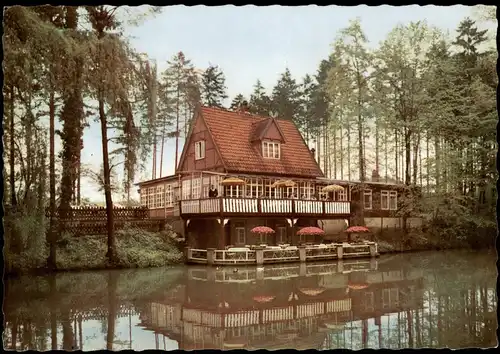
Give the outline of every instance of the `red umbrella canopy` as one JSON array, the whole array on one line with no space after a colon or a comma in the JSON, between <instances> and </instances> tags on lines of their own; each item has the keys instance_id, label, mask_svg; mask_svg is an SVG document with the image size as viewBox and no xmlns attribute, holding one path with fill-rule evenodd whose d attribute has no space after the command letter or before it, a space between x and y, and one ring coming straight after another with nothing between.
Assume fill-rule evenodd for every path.
<instances>
[{"instance_id":1,"label":"red umbrella canopy","mask_svg":"<svg viewBox=\"0 0 500 354\"><path fill-rule=\"evenodd\" d=\"M258 226L251 229L252 234L253 233L262 233L266 234L268 233L272 233L276 232L271 228L266 226Z\"/></svg>"},{"instance_id":2,"label":"red umbrella canopy","mask_svg":"<svg viewBox=\"0 0 500 354\"><path fill-rule=\"evenodd\" d=\"M346 233L358 233L365 232L369 232L371 231L367 228L363 226L352 226L345 230Z\"/></svg>"},{"instance_id":3,"label":"red umbrella canopy","mask_svg":"<svg viewBox=\"0 0 500 354\"><path fill-rule=\"evenodd\" d=\"M304 227L297 232L298 235L320 235L324 234L324 232L321 228L315 227Z\"/></svg>"},{"instance_id":4,"label":"red umbrella canopy","mask_svg":"<svg viewBox=\"0 0 500 354\"><path fill-rule=\"evenodd\" d=\"M276 298L273 296L255 296L254 295L253 300L260 303L266 303L274 300Z\"/></svg>"}]
</instances>

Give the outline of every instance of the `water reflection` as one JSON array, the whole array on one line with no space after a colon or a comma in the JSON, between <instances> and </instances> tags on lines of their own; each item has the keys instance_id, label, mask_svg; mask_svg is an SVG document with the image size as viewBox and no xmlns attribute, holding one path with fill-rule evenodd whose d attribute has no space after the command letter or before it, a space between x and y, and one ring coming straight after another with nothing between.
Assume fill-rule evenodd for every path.
<instances>
[{"instance_id":1,"label":"water reflection","mask_svg":"<svg viewBox=\"0 0 500 354\"><path fill-rule=\"evenodd\" d=\"M249 268L226 268L186 267L171 269L137 270L65 274L49 277L27 277L5 281L4 318L4 348L14 350L39 350L62 349L66 350L223 349L243 348L248 349L332 349L449 347L454 348L496 346L496 280L495 253L454 252L385 256L377 260L349 261L328 264L278 265L261 269Z\"/></svg>"}]
</instances>

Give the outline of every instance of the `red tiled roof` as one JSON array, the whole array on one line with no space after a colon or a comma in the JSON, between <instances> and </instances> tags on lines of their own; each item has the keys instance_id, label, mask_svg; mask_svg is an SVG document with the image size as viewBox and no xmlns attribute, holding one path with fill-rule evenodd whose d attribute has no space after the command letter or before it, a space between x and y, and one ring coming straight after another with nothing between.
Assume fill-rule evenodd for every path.
<instances>
[{"instance_id":1,"label":"red tiled roof","mask_svg":"<svg viewBox=\"0 0 500 354\"><path fill-rule=\"evenodd\" d=\"M254 130L264 125L259 123L269 118L241 112L228 111L221 109L202 107L201 112L205 122L213 137L214 141L218 148L227 170L232 172L261 173L279 175L289 175L309 177L323 177L324 175L309 150L295 124L291 121L280 119L275 119L286 142L281 144L281 154L280 159L266 159L262 157L260 150L251 140L255 137L255 133L260 134Z\"/></svg>"}]
</instances>

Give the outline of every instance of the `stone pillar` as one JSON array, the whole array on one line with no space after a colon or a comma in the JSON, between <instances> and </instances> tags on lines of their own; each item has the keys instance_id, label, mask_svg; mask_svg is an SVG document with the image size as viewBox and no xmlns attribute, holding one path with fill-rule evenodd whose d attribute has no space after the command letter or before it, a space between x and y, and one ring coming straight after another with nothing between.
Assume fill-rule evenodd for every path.
<instances>
[{"instance_id":1,"label":"stone pillar","mask_svg":"<svg viewBox=\"0 0 500 354\"><path fill-rule=\"evenodd\" d=\"M307 270L305 262L304 263L300 263L299 268L299 275L302 276L306 276L307 272Z\"/></svg>"},{"instance_id":2,"label":"stone pillar","mask_svg":"<svg viewBox=\"0 0 500 354\"><path fill-rule=\"evenodd\" d=\"M264 257L263 250L265 249L261 248L257 248L255 249L256 255L256 264L259 265L263 265L264 261L263 259Z\"/></svg>"},{"instance_id":3,"label":"stone pillar","mask_svg":"<svg viewBox=\"0 0 500 354\"><path fill-rule=\"evenodd\" d=\"M216 277L216 272L215 268L208 268L207 271L207 280L210 281L215 281ZM207 251L207 255L208 257L208 253Z\"/></svg>"},{"instance_id":4,"label":"stone pillar","mask_svg":"<svg viewBox=\"0 0 500 354\"><path fill-rule=\"evenodd\" d=\"M189 261L191 259L192 255L192 251L190 247L185 247L184 250L184 255L187 261Z\"/></svg>"},{"instance_id":5,"label":"stone pillar","mask_svg":"<svg viewBox=\"0 0 500 354\"><path fill-rule=\"evenodd\" d=\"M339 260L337 264L337 269L338 273L342 273L344 270L344 265L343 260Z\"/></svg>"},{"instance_id":6,"label":"stone pillar","mask_svg":"<svg viewBox=\"0 0 500 354\"><path fill-rule=\"evenodd\" d=\"M215 249L213 248L208 248L207 251L207 264L210 265L214 265L215 257Z\"/></svg>"},{"instance_id":7,"label":"stone pillar","mask_svg":"<svg viewBox=\"0 0 500 354\"><path fill-rule=\"evenodd\" d=\"M370 252L370 256L372 257L376 257L377 255L377 253L376 244L370 244L369 246Z\"/></svg>"},{"instance_id":8,"label":"stone pillar","mask_svg":"<svg viewBox=\"0 0 500 354\"><path fill-rule=\"evenodd\" d=\"M370 258L370 270L377 270L378 268L378 263L376 259L374 258Z\"/></svg>"},{"instance_id":9,"label":"stone pillar","mask_svg":"<svg viewBox=\"0 0 500 354\"><path fill-rule=\"evenodd\" d=\"M337 258L340 260L344 259L343 258L343 245L338 245L337 248Z\"/></svg>"},{"instance_id":10,"label":"stone pillar","mask_svg":"<svg viewBox=\"0 0 500 354\"><path fill-rule=\"evenodd\" d=\"M298 245L299 254L299 258L300 262L306 262L306 246L304 245L300 245L299 247Z\"/></svg>"}]
</instances>

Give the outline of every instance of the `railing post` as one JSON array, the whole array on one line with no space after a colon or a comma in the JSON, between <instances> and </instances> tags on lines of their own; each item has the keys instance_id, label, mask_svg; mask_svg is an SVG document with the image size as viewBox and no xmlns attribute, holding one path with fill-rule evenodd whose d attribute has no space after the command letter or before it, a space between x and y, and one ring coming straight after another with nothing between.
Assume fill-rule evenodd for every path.
<instances>
[{"instance_id":1,"label":"railing post","mask_svg":"<svg viewBox=\"0 0 500 354\"><path fill-rule=\"evenodd\" d=\"M184 250L184 255L187 261L189 261L191 259L192 255L192 251L190 247L185 247Z\"/></svg>"},{"instance_id":2,"label":"railing post","mask_svg":"<svg viewBox=\"0 0 500 354\"><path fill-rule=\"evenodd\" d=\"M370 255L372 257L376 257L377 253L376 244L371 244L369 245Z\"/></svg>"},{"instance_id":3,"label":"railing post","mask_svg":"<svg viewBox=\"0 0 500 354\"><path fill-rule=\"evenodd\" d=\"M213 248L208 248L207 251L207 264L210 265L214 265L215 257L215 249Z\"/></svg>"},{"instance_id":4,"label":"railing post","mask_svg":"<svg viewBox=\"0 0 500 354\"><path fill-rule=\"evenodd\" d=\"M296 199L292 199L292 214L295 215L296 211L296 201L297 201Z\"/></svg>"},{"instance_id":5,"label":"railing post","mask_svg":"<svg viewBox=\"0 0 500 354\"><path fill-rule=\"evenodd\" d=\"M261 214L262 212L262 207L261 202L262 204L262 198L258 198L257 201L258 214Z\"/></svg>"},{"instance_id":6,"label":"railing post","mask_svg":"<svg viewBox=\"0 0 500 354\"><path fill-rule=\"evenodd\" d=\"M298 246L299 256L299 261L302 262L306 262L306 246L304 245L300 245Z\"/></svg>"},{"instance_id":7,"label":"railing post","mask_svg":"<svg viewBox=\"0 0 500 354\"><path fill-rule=\"evenodd\" d=\"M326 215L326 205L325 203L327 202L323 201L322 202L322 214L323 216Z\"/></svg>"},{"instance_id":8,"label":"railing post","mask_svg":"<svg viewBox=\"0 0 500 354\"><path fill-rule=\"evenodd\" d=\"M219 197L219 201L220 213L221 218L223 214L223 197Z\"/></svg>"},{"instance_id":9,"label":"railing post","mask_svg":"<svg viewBox=\"0 0 500 354\"><path fill-rule=\"evenodd\" d=\"M256 259L256 264L259 265L263 265L264 261L264 255L263 253L264 249L259 247L255 249Z\"/></svg>"},{"instance_id":10,"label":"railing post","mask_svg":"<svg viewBox=\"0 0 500 354\"><path fill-rule=\"evenodd\" d=\"M337 256L338 260L344 259L343 258L343 245L338 245L337 248Z\"/></svg>"}]
</instances>

